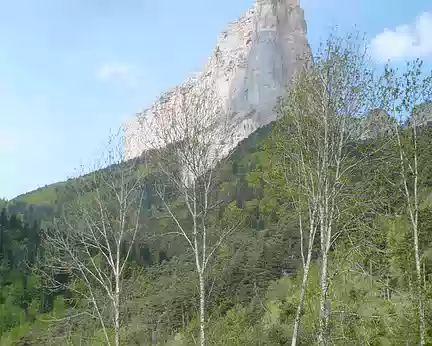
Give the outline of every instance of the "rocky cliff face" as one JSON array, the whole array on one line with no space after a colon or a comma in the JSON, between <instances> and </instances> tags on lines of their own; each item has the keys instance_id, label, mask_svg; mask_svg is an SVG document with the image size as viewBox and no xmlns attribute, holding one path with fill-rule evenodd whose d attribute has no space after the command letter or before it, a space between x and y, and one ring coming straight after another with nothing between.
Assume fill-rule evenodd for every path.
<instances>
[{"instance_id":1,"label":"rocky cliff face","mask_svg":"<svg viewBox=\"0 0 432 346\"><path fill-rule=\"evenodd\" d=\"M413 115L411 116L415 117L416 123L414 123L418 126L424 126L432 124L432 102L428 101L430 102L425 102L417 106ZM413 119L411 119L407 122L408 127L412 127L414 124Z\"/></svg>"},{"instance_id":2,"label":"rocky cliff face","mask_svg":"<svg viewBox=\"0 0 432 346\"><path fill-rule=\"evenodd\" d=\"M283 95L297 73L311 62L311 50L306 36L307 28L303 11L300 7L299 0L256 0L253 6L244 17L233 23L221 34L214 52L203 71L186 82L184 86L180 86L162 96L150 109L139 114L125 126L125 157L129 159L140 155L146 148L145 142L150 135L142 129L148 128L155 113L164 115L154 110L160 109L161 104L175 104L183 94L186 87L198 90L210 87L212 95L216 95L222 102L223 110L229 118L230 124L233 128L232 147L260 127L276 119L274 108L279 97Z\"/></svg>"}]
</instances>

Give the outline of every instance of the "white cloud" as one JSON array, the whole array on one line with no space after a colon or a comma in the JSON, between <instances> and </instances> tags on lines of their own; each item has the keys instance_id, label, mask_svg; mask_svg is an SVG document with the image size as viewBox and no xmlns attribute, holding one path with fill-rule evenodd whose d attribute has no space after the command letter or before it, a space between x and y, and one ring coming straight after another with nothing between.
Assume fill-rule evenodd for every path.
<instances>
[{"instance_id":1,"label":"white cloud","mask_svg":"<svg viewBox=\"0 0 432 346\"><path fill-rule=\"evenodd\" d=\"M17 146L15 141L12 135L5 131L4 130L0 130L0 153L5 154L15 151Z\"/></svg>"},{"instance_id":2,"label":"white cloud","mask_svg":"<svg viewBox=\"0 0 432 346\"><path fill-rule=\"evenodd\" d=\"M100 66L97 71L97 76L100 80L105 81L110 81L132 87L136 86L138 79L139 75L139 71L134 65L126 63L118 62L108 62L110 63L105 63Z\"/></svg>"},{"instance_id":3,"label":"white cloud","mask_svg":"<svg viewBox=\"0 0 432 346\"><path fill-rule=\"evenodd\" d=\"M432 58L432 13L425 12L416 18L414 23L407 25L403 25L396 28L394 30L386 29L375 37L371 42L371 52L374 58L380 62L385 62L388 60L395 60L419 58L423 59Z\"/></svg>"}]
</instances>

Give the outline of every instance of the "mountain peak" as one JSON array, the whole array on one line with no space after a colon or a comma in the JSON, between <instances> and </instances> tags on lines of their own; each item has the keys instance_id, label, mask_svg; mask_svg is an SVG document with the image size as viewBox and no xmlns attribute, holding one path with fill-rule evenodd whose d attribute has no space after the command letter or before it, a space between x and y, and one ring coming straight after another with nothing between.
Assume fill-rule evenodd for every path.
<instances>
[{"instance_id":1,"label":"mountain peak","mask_svg":"<svg viewBox=\"0 0 432 346\"><path fill-rule=\"evenodd\" d=\"M291 7L300 6L300 0L255 0L255 4L270 4L274 6L276 6L280 4Z\"/></svg>"},{"instance_id":2,"label":"mountain peak","mask_svg":"<svg viewBox=\"0 0 432 346\"><path fill-rule=\"evenodd\" d=\"M199 92L212 85L211 94L222 100L224 111L230 120L234 129L233 147L257 129L277 119L274 109L279 97L285 94L286 90L292 83L296 75L310 63L312 54L307 38L307 28L303 11L299 5L299 0L256 0L254 5L243 17L232 23L228 27L220 36L213 54L201 73L190 79L182 86L178 87L159 98L149 110L139 114L126 125L125 134L125 157L129 159L140 155L145 150L148 133L144 134L143 129L148 128L154 114L159 109L162 101L164 105L174 104L191 85Z\"/></svg>"}]
</instances>

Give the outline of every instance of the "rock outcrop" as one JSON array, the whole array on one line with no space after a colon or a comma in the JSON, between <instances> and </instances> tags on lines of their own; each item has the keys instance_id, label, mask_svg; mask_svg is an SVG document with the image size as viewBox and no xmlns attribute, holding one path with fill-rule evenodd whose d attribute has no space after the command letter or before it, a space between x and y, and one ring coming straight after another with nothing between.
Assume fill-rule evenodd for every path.
<instances>
[{"instance_id":1,"label":"rock outcrop","mask_svg":"<svg viewBox=\"0 0 432 346\"><path fill-rule=\"evenodd\" d=\"M359 132L356 138L363 140L374 139L382 137L388 137L395 134L395 127L398 123L398 119L391 116L386 110L378 108L372 111L361 121L360 126L357 127ZM416 106L414 112L402 125L403 128L412 128L414 125L414 119L416 120L415 125L421 128L432 124L432 102L425 102Z\"/></svg>"},{"instance_id":2,"label":"rock outcrop","mask_svg":"<svg viewBox=\"0 0 432 346\"><path fill-rule=\"evenodd\" d=\"M372 111L364 118L360 127L361 131L360 139L372 139L389 136L394 133L394 125L391 118L389 113L383 109L377 109Z\"/></svg>"},{"instance_id":3,"label":"rock outcrop","mask_svg":"<svg viewBox=\"0 0 432 346\"><path fill-rule=\"evenodd\" d=\"M418 105L415 109L414 114L412 114L412 118L409 119L407 123L408 127L412 127L414 124L414 119L416 120L415 124L418 126L424 126L432 124L432 102L428 101Z\"/></svg>"},{"instance_id":4,"label":"rock outcrop","mask_svg":"<svg viewBox=\"0 0 432 346\"><path fill-rule=\"evenodd\" d=\"M285 94L286 90L291 84L297 73L310 64L312 55L307 38L307 28L303 12L298 0L256 0L253 7L239 20L230 24L227 30L221 34L214 52L203 71L186 82L187 88L205 89L210 86L212 94L222 101L223 112L229 117L230 124L233 128L232 148L258 128L267 124L276 119L274 108L279 97ZM175 104L184 92L185 87L181 86L161 96L150 109L140 113L125 126L125 158L130 159L140 155L146 148L145 142L150 135L142 131L147 127L156 113L162 116L161 112L155 112L163 104Z\"/></svg>"}]
</instances>

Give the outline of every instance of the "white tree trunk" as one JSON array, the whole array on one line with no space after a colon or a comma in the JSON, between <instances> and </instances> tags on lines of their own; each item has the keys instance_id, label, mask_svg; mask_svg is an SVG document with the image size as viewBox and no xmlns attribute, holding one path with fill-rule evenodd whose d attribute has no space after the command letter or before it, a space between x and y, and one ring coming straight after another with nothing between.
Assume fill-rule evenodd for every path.
<instances>
[{"instance_id":1,"label":"white tree trunk","mask_svg":"<svg viewBox=\"0 0 432 346\"><path fill-rule=\"evenodd\" d=\"M114 319L115 333L115 344L116 346L120 346L120 295L120 281L118 275L116 278L115 299L114 307L115 309L114 313L115 313Z\"/></svg>"},{"instance_id":2,"label":"white tree trunk","mask_svg":"<svg viewBox=\"0 0 432 346\"><path fill-rule=\"evenodd\" d=\"M413 135L414 149L414 217L411 218L413 222L415 256L416 268L417 276L418 296L419 314L420 345L425 345L425 319L424 296L422 278L421 266L420 253L419 238L418 225L419 203L418 196L418 169L417 146L417 123L415 118L414 121Z\"/></svg>"},{"instance_id":3,"label":"white tree trunk","mask_svg":"<svg viewBox=\"0 0 432 346\"><path fill-rule=\"evenodd\" d=\"M321 279L320 283L321 287L320 306L319 331L318 340L319 346L326 346L328 343L328 328L329 312L327 306L327 300L328 278L327 266L328 264L328 256L326 252L322 256L322 262Z\"/></svg>"},{"instance_id":4,"label":"white tree trunk","mask_svg":"<svg viewBox=\"0 0 432 346\"><path fill-rule=\"evenodd\" d=\"M309 246L306 262L304 268L303 275L302 284L299 301L296 314L291 345L294 346L297 344L297 339L300 326L301 319L301 315L303 311L303 307L308 283L309 275L310 264L311 260L312 250L311 246ZM309 242L312 243L314 242Z\"/></svg>"},{"instance_id":5,"label":"white tree trunk","mask_svg":"<svg viewBox=\"0 0 432 346\"><path fill-rule=\"evenodd\" d=\"M415 262L417 283L417 289L416 290L418 302L419 316L419 322L420 344L425 345L425 318L424 297L422 277L419 240L418 221L419 206L418 197L418 170L417 147L417 124L414 116L414 124L412 138L414 145L413 159L414 163L412 170L413 176L413 189L412 196L408 186L405 160L404 158L405 154L402 143L398 127L396 127L396 133L399 149L399 154L401 173L410 219L413 230Z\"/></svg>"},{"instance_id":6,"label":"white tree trunk","mask_svg":"<svg viewBox=\"0 0 432 346\"><path fill-rule=\"evenodd\" d=\"M200 295L200 340L201 346L205 346L206 344L206 325L205 304L205 284L203 274L201 274L203 273L199 274Z\"/></svg>"}]
</instances>

